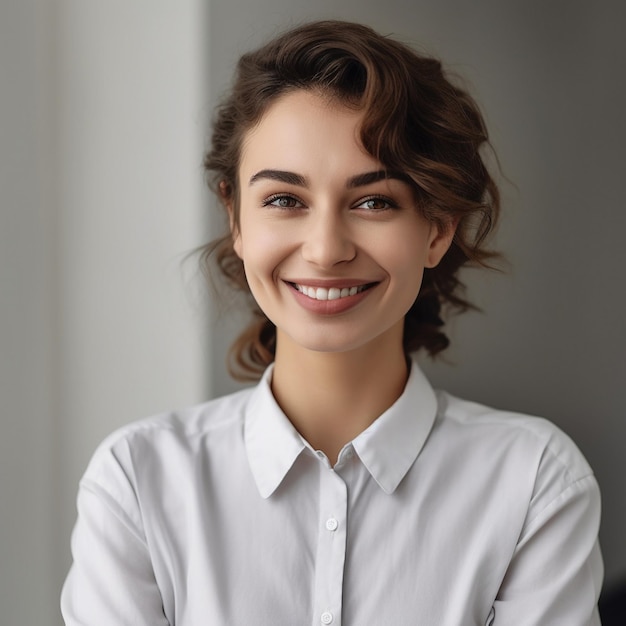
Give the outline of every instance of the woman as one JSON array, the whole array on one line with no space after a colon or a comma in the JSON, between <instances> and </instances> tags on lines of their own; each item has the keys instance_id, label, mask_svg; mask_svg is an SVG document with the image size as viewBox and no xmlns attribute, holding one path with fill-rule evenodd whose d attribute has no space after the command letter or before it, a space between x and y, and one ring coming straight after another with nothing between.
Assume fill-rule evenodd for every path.
<instances>
[{"instance_id":1,"label":"woman","mask_svg":"<svg viewBox=\"0 0 626 626\"><path fill-rule=\"evenodd\" d=\"M256 319L233 346L232 365L238 376L263 376L256 387L186 410L138 422L114 434L101 445L80 484L78 521L73 537L74 564L65 585L62 603L67 624L400 625L456 626L469 624L598 625L596 605L603 568L598 548L599 494L592 472L570 439L545 420L489 409L433 390L409 354L422 349L433 355L448 347L441 315L448 309L466 309L457 270L469 263L485 265L495 254L485 248L485 239L497 219L500 198L481 156L488 135L473 99L446 79L439 63L359 25L325 21L296 28L241 59L233 90L218 110L206 168L230 221L230 233L206 249L205 261L214 255L231 283L251 296Z\"/></svg>"}]
</instances>

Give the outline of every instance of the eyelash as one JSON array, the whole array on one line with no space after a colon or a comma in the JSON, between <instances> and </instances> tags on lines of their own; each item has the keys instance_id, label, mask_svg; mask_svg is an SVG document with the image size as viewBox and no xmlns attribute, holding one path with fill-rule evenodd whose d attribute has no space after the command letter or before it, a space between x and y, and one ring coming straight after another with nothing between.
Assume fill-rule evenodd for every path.
<instances>
[{"instance_id":1,"label":"eyelash","mask_svg":"<svg viewBox=\"0 0 626 626\"><path fill-rule=\"evenodd\" d=\"M305 204L295 196L288 194L274 194L263 201L262 206L265 207L269 206L273 206L280 209L287 210L294 210L302 208ZM272 204L280 199L292 200L300 206L294 206L284 207L277 205Z\"/></svg>"},{"instance_id":2,"label":"eyelash","mask_svg":"<svg viewBox=\"0 0 626 626\"><path fill-rule=\"evenodd\" d=\"M375 195L362 199L356 206L358 207L370 201L383 202L388 206L382 209L366 209L373 212L380 212L399 208L398 207L398 204L390 198L382 195Z\"/></svg>"},{"instance_id":3,"label":"eyelash","mask_svg":"<svg viewBox=\"0 0 626 626\"><path fill-rule=\"evenodd\" d=\"M285 210L295 210L305 207L304 203L295 196L290 194L274 194L263 201L262 207L273 206L277 208ZM372 201L382 202L388 205L384 208L374 209L365 209L372 212L381 212L398 208L398 204L390 198L382 195L373 195L360 200L353 208L357 208L366 203ZM290 201L294 201L298 206L281 206L274 204L276 201L284 199Z\"/></svg>"}]
</instances>

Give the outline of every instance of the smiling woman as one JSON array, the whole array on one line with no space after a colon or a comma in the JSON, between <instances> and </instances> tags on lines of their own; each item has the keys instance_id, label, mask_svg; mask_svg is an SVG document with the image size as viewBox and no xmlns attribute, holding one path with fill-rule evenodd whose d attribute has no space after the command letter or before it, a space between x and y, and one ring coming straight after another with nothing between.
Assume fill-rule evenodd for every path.
<instances>
[{"instance_id":1,"label":"smiling woman","mask_svg":"<svg viewBox=\"0 0 626 626\"><path fill-rule=\"evenodd\" d=\"M110 436L97 451L80 486L78 520L73 539L74 563L62 594L66 623L285 625L302 624L599 625L596 606L603 566L598 547L599 493L592 471L571 440L546 420L490 409L433 390L411 355L420 348L435 355L449 344L442 327L445 310L468 308L457 274L465 263L484 264L495 255L484 244L498 216L499 193L481 157L488 137L473 99L449 81L439 63L358 24L323 22L301 26L242 58L232 92L219 108L206 164L213 187L230 219L229 233L205 249L204 263L216 258L228 281L251 296L256 319L233 347L233 367L239 375L262 377L256 387L199 406L138 422Z\"/></svg>"},{"instance_id":2,"label":"smiling woman","mask_svg":"<svg viewBox=\"0 0 626 626\"><path fill-rule=\"evenodd\" d=\"M244 181L240 176L241 157L267 111L287 95L300 91L316 96L321 108L347 118L361 157L368 154L373 172L357 172L349 187L395 178L406 183L413 194L411 205L442 231L452 224L454 239L444 259L425 273L420 293L404 318L403 342L406 353L424 349L433 355L447 348L449 341L442 329L445 312L461 312L472 306L463 295L457 270L465 264L485 265L498 255L484 245L499 216L499 193L481 155L489 147L486 129L478 108L470 96L447 79L438 60L417 54L403 45L359 25L322 22L297 29L240 58L237 76L231 94L217 110L212 148L204 161L213 187L231 211L231 221L237 224ZM256 379L274 359L276 329L265 313L253 304L257 319L231 348L230 373L241 379ZM244 267L236 258L229 234L206 247L204 262L209 268L214 254L226 278L237 288L249 292ZM263 147L266 157L283 155L287 146L295 146L287 118L280 123L281 134L265 138L268 143ZM320 159L330 158L327 152L335 144L334 137L317 137L319 126L311 128L310 146L314 146ZM271 166L272 178L302 187L305 182L302 172ZM251 174L267 177L268 171ZM288 110L290 105L281 104L281 109Z\"/></svg>"},{"instance_id":3,"label":"smiling woman","mask_svg":"<svg viewBox=\"0 0 626 626\"><path fill-rule=\"evenodd\" d=\"M299 344L305 351L343 353L361 348L363 357L376 355L365 348L380 335L386 334L385 344L397 352L388 362L404 363L402 342L404 317L417 298L425 267L435 267L449 247L454 232L453 223L438 227L423 216L409 178L386 173L382 164L364 150L357 138L364 114L308 90L297 90L280 97L245 138L239 169L240 186L238 211L230 207L233 218L234 250L243 263L247 283L258 305L276 329L275 362L279 370L283 362L280 351ZM267 145L280 145L280 151L267 151Z\"/></svg>"}]
</instances>

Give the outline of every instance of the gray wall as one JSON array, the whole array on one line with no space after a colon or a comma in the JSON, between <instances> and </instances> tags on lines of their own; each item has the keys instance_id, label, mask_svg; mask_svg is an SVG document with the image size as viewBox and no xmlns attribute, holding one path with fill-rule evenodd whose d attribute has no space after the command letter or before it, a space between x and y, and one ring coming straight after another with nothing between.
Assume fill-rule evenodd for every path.
<instances>
[{"instance_id":1,"label":"gray wall","mask_svg":"<svg viewBox=\"0 0 626 626\"><path fill-rule=\"evenodd\" d=\"M54 390L49 374L54 342L48 329L52 319L50 258L52 250L45 233L53 224L42 203L53 182L46 172L44 153L51 138L44 112L48 98L44 59L47 51L45 39L36 35L39 13L33 3L23 3L18 10L8 11L6 5L0 5L0 367L0 416L2 427L0 438L0 607L8 622L19 623L23 614L31 624L44 624L51 618L55 592L53 584L54 563L51 547L56 543L54 520L54 486L50 476L55 460L48 443L54 436L53 414ZM20 59L20 63L8 63L8 59Z\"/></svg>"},{"instance_id":2,"label":"gray wall","mask_svg":"<svg viewBox=\"0 0 626 626\"><path fill-rule=\"evenodd\" d=\"M445 362L424 365L436 384L457 394L497 406L549 417L573 437L593 465L602 487L604 512L601 532L608 582L626 575L626 480L626 295L624 290L626 207L624 195L626 127L626 49L622 29L626 14L619 2L519 2L431 0L376 2L322 0L314 4L284 0L214 0L211 5L209 44L212 94L226 86L238 54L298 21L331 17L361 21L439 55L451 69L465 77L482 105L508 182L504 182L504 215L497 242L510 263L505 275L467 272L468 290L485 314L469 314L453 323L453 347ZM214 390L221 392L235 387L223 371L223 355L232 334L219 332L213 357Z\"/></svg>"},{"instance_id":3,"label":"gray wall","mask_svg":"<svg viewBox=\"0 0 626 626\"><path fill-rule=\"evenodd\" d=\"M203 207L206 201L200 163L206 125L205 18L203 0L155 3L151 0L88 2L81 0L23 0L0 3L0 410L0 624L34 625L60 624L59 591L70 562L69 535L76 515L74 502L79 478L98 441L116 427L139 417L206 398L208 390L206 316L203 286L189 266L181 267L183 254L207 238Z\"/></svg>"}]
</instances>

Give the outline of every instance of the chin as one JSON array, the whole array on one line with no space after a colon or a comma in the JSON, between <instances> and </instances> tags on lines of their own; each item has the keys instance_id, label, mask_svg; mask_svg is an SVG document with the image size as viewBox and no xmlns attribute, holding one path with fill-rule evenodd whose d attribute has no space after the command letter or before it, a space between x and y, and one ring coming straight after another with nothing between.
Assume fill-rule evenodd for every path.
<instances>
[{"instance_id":1,"label":"chin","mask_svg":"<svg viewBox=\"0 0 626 626\"><path fill-rule=\"evenodd\" d=\"M324 353L346 353L366 348L368 346L380 348L381 344L379 340L388 334L384 331L377 333L371 333L346 332L347 328L332 330L328 329L310 333L292 334L285 334L285 340L298 349L306 350L311 352Z\"/></svg>"},{"instance_id":2,"label":"chin","mask_svg":"<svg viewBox=\"0 0 626 626\"><path fill-rule=\"evenodd\" d=\"M342 353L352 351L362 346L363 344L359 342L350 342L345 340L337 341L332 341L327 337L316 340L306 340L295 342L300 348L311 352L326 353Z\"/></svg>"}]
</instances>

